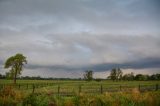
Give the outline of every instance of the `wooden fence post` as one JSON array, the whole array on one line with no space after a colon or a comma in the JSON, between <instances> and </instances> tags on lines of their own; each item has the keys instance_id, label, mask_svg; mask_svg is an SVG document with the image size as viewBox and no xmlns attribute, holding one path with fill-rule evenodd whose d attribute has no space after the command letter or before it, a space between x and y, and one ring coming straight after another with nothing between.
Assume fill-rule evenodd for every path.
<instances>
[{"instance_id":1,"label":"wooden fence post","mask_svg":"<svg viewBox=\"0 0 160 106\"><path fill-rule=\"evenodd\" d=\"M2 85L0 83L0 91L2 89Z\"/></svg>"},{"instance_id":2,"label":"wooden fence post","mask_svg":"<svg viewBox=\"0 0 160 106\"><path fill-rule=\"evenodd\" d=\"M27 90L28 88L28 83L27 85Z\"/></svg>"},{"instance_id":3,"label":"wooden fence post","mask_svg":"<svg viewBox=\"0 0 160 106\"><path fill-rule=\"evenodd\" d=\"M139 83L139 92L141 88L140 84Z\"/></svg>"},{"instance_id":4,"label":"wooden fence post","mask_svg":"<svg viewBox=\"0 0 160 106\"><path fill-rule=\"evenodd\" d=\"M6 88L5 87L5 84L2 84L2 89Z\"/></svg>"},{"instance_id":5,"label":"wooden fence post","mask_svg":"<svg viewBox=\"0 0 160 106\"><path fill-rule=\"evenodd\" d=\"M20 83L19 85L19 90L20 88Z\"/></svg>"},{"instance_id":6,"label":"wooden fence post","mask_svg":"<svg viewBox=\"0 0 160 106\"><path fill-rule=\"evenodd\" d=\"M1 87L2 90L3 88L3 84L2 83L0 87Z\"/></svg>"},{"instance_id":7,"label":"wooden fence post","mask_svg":"<svg viewBox=\"0 0 160 106\"><path fill-rule=\"evenodd\" d=\"M79 95L81 92L81 85L79 85Z\"/></svg>"},{"instance_id":8,"label":"wooden fence post","mask_svg":"<svg viewBox=\"0 0 160 106\"><path fill-rule=\"evenodd\" d=\"M33 89L32 93L34 93L35 89L35 85L33 83Z\"/></svg>"},{"instance_id":9,"label":"wooden fence post","mask_svg":"<svg viewBox=\"0 0 160 106\"><path fill-rule=\"evenodd\" d=\"M158 84L156 84L156 89L155 89L157 92L158 88Z\"/></svg>"},{"instance_id":10,"label":"wooden fence post","mask_svg":"<svg viewBox=\"0 0 160 106\"><path fill-rule=\"evenodd\" d=\"M58 96L60 93L60 86L58 84Z\"/></svg>"},{"instance_id":11,"label":"wooden fence post","mask_svg":"<svg viewBox=\"0 0 160 106\"><path fill-rule=\"evenodd\" d=\"M101 84L100 88L100 92L102 95L103 91L103 86Z\"/></svg>"}]
</instances>

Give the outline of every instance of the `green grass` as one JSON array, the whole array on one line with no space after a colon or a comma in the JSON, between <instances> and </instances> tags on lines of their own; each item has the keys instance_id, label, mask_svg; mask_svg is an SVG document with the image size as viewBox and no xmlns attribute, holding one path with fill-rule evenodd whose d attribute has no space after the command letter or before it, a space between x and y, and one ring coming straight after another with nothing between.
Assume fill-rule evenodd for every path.
<instances>
[{"instance_id":1,"label":"green grass","mask_svg":"<svg viewBox=\"0 0 160 106\"><path fill-rule=\"evenodd\" d=\"M140 91L136 89L132 89L132 91L128 92L121 92L123 91L117 92L106 92L102 94L89 94L81 93L78 95L73 96L71 97L67 97L52 95L51 96L47 90L48 93L43 93L45 92L39 93L33 93L35 94L28 93L28 94L23 92L23 93L19 91L15 91L12 89L8 87L6 87L2 92L1 90L0 101L0 106L42 106L47 106L51 105L52 106L159 106L160 104L160 91L156 91L138 92Z\"/></svg>"},{"instance_id":2,"label":"green grass","mask_svg":"<svg viewBox=\"0 0 160 106\"><path fill-rule=\"evenodd\" d=\"M30 83L28 84L41 83L53 83L65 85L74 85L72 84L77 85L81 84L84 85L93 85L93 84L97 85L101 84L108 85L138 85L136 84L150 85L159 83L160 85L160 81L124 81L114 82L110 80L106 80L98 82L96 81L89 81L91 82L85 81L80 81L74 80L76 81L70 80L17 80L17 83L20 84L25 84ZM0 84L9 84L13 83L13 80L8 80L0 79Z\"/></svg>"},{"instance_id":3,"label":"green grass","mask_svg":"<svg viewBox=\"0 0 160 106\"><path fill-rule=\"evenodd\" d=\"M12 106L13 105L21 106L25 104L27 104L30 106L47 106L50 104L55 104L55 106L159 106L160 104L160 81L125 81L115 82L107 80L101 81L102 82L90 81L91 82L83 81L59 80L17 80L17 86L11 87L13 80L0 80L0 85L4 85L5 83L5 87L0 89L0 105ZM57 94L58 90L58 86L60 87L59 92L60 90L60 94L71 93L74 95L70 96L58 96ZM141 85L141 89L152 87L152 91L147 91L139 92L139 84ZM159 83L159 90L155 92L155 85ZM36 87L37 85L39 86L35 88L35 90L34 94L32 94L33 88L33 83ZM103 88L102 91L103 89L102 95L101 92L101 84ZM117 90L116 92L112 92L109 90ZM79 92L80 87L81 85L81 92ZM120 89L120 85L121 87L121 92ZM20 83L20 87L19 89L19 85ZM28 83L28 87L27 89L27 85Z\"/></svg>"},{"instance_id":4,"label":"green grass","mask_svg":"<svg viewBox=\"0 0 160 106\"><path fill-rule=\"evenodd\" d=\"M115 91L120 90L120 85L122 90L126 91L133 88L138 88L140 84L142 90L146 88L153 89L154 91L156 83L157 84L159 84L159 90L160 88L160 81L124 81L114 82L109 80L105 80L100 82L94 81L86 82L88 81L81 81L63 80L17 80L17 86L15 88L19 90L24 90L22 91L28 92L32 92L33 84L34 84L36 88L35 89L36 92L44 92L49 91L54 93L58 92L58 86L60 86L60 92L64 92L65 93L70 92L79 93L80 86L81 88L81 92L87 92L100 93L101 87L102 84L102 88L103 92L108 91ZM6 84L7 85L11 84L14 82L11 80L0 80L0 85ZM28 85L28 90L27 87L27 83ZM20 89L19 89L19 85L20 85Z\"/></svg>"}]
</instances>

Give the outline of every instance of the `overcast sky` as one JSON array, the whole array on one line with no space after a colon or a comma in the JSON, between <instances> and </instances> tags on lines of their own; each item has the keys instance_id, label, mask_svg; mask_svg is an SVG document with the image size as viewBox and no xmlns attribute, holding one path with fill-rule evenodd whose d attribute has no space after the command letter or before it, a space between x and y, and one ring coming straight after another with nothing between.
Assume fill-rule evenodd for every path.
<instances>
[{"instance_id":1,"label":"overcast sky","mask_svg":"<svg viewBox=\"0 0 160 106\"><path fill-rule=\"evenodd\" d=\"M160 0L0 0L0 73L4 74L7 70L3 69L5 60L9 57L18 53L22 53L27 57L28 63L25 67L22 74L24 75L50 77L82 77L82 73L86 70L89 69L93 70L95 74L94 77L106 78L110 69L116 67L120 67L125 72L144 73L149 74L156 73L160 73L160 4Z\"/></svg>"}]
</instances>

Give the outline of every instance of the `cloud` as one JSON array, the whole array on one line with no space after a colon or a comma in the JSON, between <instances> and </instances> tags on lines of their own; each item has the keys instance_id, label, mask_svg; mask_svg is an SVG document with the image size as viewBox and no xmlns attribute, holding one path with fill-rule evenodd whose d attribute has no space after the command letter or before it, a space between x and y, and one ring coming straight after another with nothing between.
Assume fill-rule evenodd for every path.
<instances>
[{"instance_id":1,"label":"cloud","mask_svg":"<svg viewBox=\"0 0 160 106\"><path fill-rule=\"evenodd\" d=\"M119 67L127 69L131 68L132 69L158 68L159 68L160 60L159 49L157 49L159 46L159 36L143 35L144 36L116 35L97 35L85 33L81 33L73 36L72 34L68 35L62 34L58 35L54 34L55 35L48 35L44 38L45 37L38 37L34 39L30 36L25 36L26 38L19 41L15 42L21 35L15 35L9 43L4 44L0 46L1 52L1 60L5 61L6 58L18 52L22 52L26 56L28 60L28 64L26 68L32 70L42 69L46 70L46 69L54 72L55 70L58 71L78 71L82 72L88 69L91 69L97 72L102 72L111 69L115 67ZM8 39L11 37L4 36L3 41Z\"/></svg>"},{"instance_id":2,"label":"cloud","mask_svg":"<svg viewBox=\"0 0 160 106\"><path fill-rule=\"evenodd\" d=\"M17 29L29 29L34 31L43 33L44 32L71 32L84 31L98 33L105 33L105 32L118 34L119 33L123 34L127 32L127 33L134 34L132 33L141 34L147 33L151 34L157 32L159 32L158 28L160 24L159 21L159 17L158 12L159 8L154 4L158 4L156 0L150 1L151 0L131 1L133 0L125 1L120 1L106 0L108 1L103 0L100 2L94 1L96 0L87 1L71 0L67 1L63 0L48 0L42 1L44 0L33 0L35 1L29 0L25 1L25 0L9 0L5 2L3 1L0 6L0 11L2 15L0 18L0 22L3 26L12 28Z\"/></svg>"},{"instance_id":3,"label":"cloud","mask_svg":"<svg viewBox=\"0 0 160 106\"><path fill-rule=\"evenodd\" d=\"M43 70L49 70L46 72L50 73L56 71L58 76L64 76L64 73L70 72L80 73L88 69L92 69L97 72L102 72L118 66L127 69L134 69L159 68L160 52L159 46L160 44L160 40L159 31L160 25L159 21L160 17L158 13L159 8L157 5L159 2L155 0L151 1L147 0L126 0L122 1L106 0L99 1L93 0L72 0L68 1L64 0L19 0L0 0L0 15L1 13L0 22L0 66L2 66L4 62L8 57L18 53L22 53L28 58L28 64L25 68L29 71L24 74L28 75L32 70L40 71L41 75L43 74Z\"/></svg>"},{"instance_id":4,"label":"cloud","mask_svg":"<svg viewBox=\"0 0 160 106\"><path fill-rule=\"evenodd\" d=\"M119 67L125 69L139 69L154 68L160 68L159 63L160 65L160 59L158 58L144 58L146 59L142 59L135 61L123 63L107 63L95 64L91 64L80 66L76 65L78 66L72 65L46 65L48 66L44 65L28 65L27 68L30 69L37 69L37 68L53 70L54 72L54 70L58 70L62 71L60 70L70 71L70 72L78 70L79 71L84 72L86 70L90 69L96 72L106 71L107 70L111 70L112 68Z\"/></svg>"}]
</instances>

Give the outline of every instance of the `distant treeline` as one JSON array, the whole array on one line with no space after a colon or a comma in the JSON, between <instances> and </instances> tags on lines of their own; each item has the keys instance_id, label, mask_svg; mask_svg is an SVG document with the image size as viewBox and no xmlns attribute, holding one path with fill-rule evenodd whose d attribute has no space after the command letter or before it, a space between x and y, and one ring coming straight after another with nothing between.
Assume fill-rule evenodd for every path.
<instances>
[{"instance_id":1,"label":"distant treeline","mask_svg":"<svg viewBox=\"0 0 160 106\"><path fill-rule=\"evenodd\" d=\"M108 79L110 79L114 81L118 81L125 80L130 81L135 80L139 81L154 80L160 80L160 74L156 73L158 74L146 75L148 74L136 74L135 76L133 72L125 74L123 74L123 71L119 68L113 68L110 72L110 76L108 76Z\"/></svg>"},{"instance_id":2,"label":"distant treeline","mask_svg":"<svg viewBox=\"0 0 160 106\"><path fill-rule=\"evenodd\" d=\"M84 80L81 78L59 78L47 77L47 78L39 76L19 76L21 77L17 77L17 79L22 80ZM5 75L0 74L0 79L13 79Z\"/></svg>"},{"instance_id":3,"label":"distant treeline","mask_svg":"<svg viewBox=\"0 0 160 106\"><path fill-rule=\"evenodd\" d=\"M153 80L160 80L160 74L144 75L142 74L137 74L135 75L131 73L127 73L129 74L125 74L121 77L123 78L119 80L125 80L130 81L135 80L140 81Z\"/></svg>"},{"instance_id":4,"label":"distant treeline","mask_svg":"<svg viewBox=\"0 0 160 106\"><path fill-rule=\"evenodd\" d=\"M160 74L154 74L150 75L138 74L134 75L131 71L131 73L125 74L120 77L117 77L117 79L115 75L115 79L113 76L109 76L105 79L98 78L94 78L91 80L99 81L103 80L107 80L122 81L120 80L129 81L134 81L132 80L140 81L155 80L160 80ZM50 77L46 78L39 76L20 76L22 77L18 77L17 79L22 80L85 80L85 78L56 78ZM0 74L0 79L12 79L10 78L9 78L5 75Z\"/></svg>"},{"instance_id":5,"label":"distant treeline","mask_svg":"<svg viewBox=\"0 0 160 106\"><path fill-rule=\"evenodd\" d=\"M24 80L22 79L27 80L83 80L80 78L56 78L50 77L46 78L38 76L37 77L23 76L22 76L18 79L20 79Z\"/></svg>"}]
</instances>

